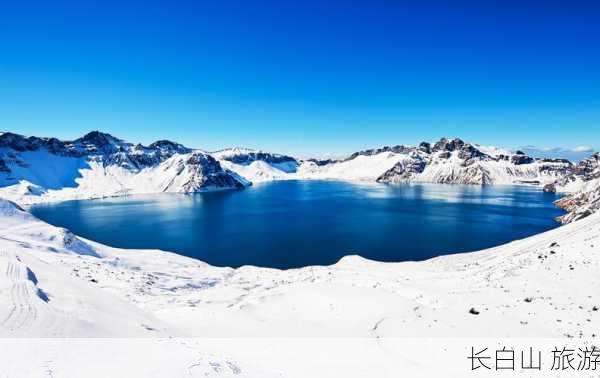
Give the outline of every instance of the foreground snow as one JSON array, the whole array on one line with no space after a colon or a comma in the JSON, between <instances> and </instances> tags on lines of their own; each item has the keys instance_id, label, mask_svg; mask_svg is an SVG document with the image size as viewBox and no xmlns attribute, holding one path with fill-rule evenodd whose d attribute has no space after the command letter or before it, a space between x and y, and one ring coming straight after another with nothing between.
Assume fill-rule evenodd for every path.
<instances>
[{"instance_id":1,"label":"foreground snow","mask_svg":"<svg viewBox=\"0 0 600 378\"><path fill-rule=\"evenodd\" d=\"M234 269L213 267L199 261L166 252L116 249L78 238L66 231L46 224L3 200L0 221L0 262L2 266L0 312L0 335L7 336L334 336L374 337L411 336L594 337L598 332L599 312L593 310L598 304L600 256L597 252L600 245L600 213L545 233L481 252L446 256L422 262L378 263L352 255L329 267L313 267L284 271L252 267ZM478 315L469 314L471 307L479 311Z\"/></svg>"},{"instance_id":2,"label":"foreground snow","mask_svg":"<svg viewBox=\"0 0 600 378\"><path fill-rule=\"evenodd\" d=\"M600 275L600 213L529 238L479 252L445 256L421 262L381 263L350 255L333 266L283 270L248 267L236 269L213 267L199 261L163 251L115 249L77 237L68 231L44 223L12 203L0 199L0 348L0 361L7 376L49 376L78 377L83 366L94 367L86 376L171 377L364 377L368 376L391 377L401 371L425 378L435 373L459 377L470 372L463 362L471 345L495 346L500 338L511 337L510 345L537 346L541 341L521 338L555 338L546 343L560 344L560 339L573 338L587 343L598 336ZM434 367L424 349L443 357ZM63 339L59 337L116 337L120 339ZM14 339L14 337L53 337L53 339Z\"/></svg>"}]
</instances>

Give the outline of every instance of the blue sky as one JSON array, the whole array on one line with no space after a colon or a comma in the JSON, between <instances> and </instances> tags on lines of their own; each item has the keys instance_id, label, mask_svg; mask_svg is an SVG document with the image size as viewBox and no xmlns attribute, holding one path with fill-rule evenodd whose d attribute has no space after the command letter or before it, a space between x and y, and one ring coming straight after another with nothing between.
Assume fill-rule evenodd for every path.
<instances>
[{"instance_id":1,"label":"blue sky","mask_svg":"<svg viewBox=\"0 0 600 378\"><path fill-rule=\"evenodd\" d=\"M570 149L583 146L600 147L600 3L591 1L433 1L413 2L391 1L197 1L95 2L58 0L53 2L15 2L3 5L0 14L0 129L26 134L74 138L96 128L131 141L147 143L163 137L209 150L238 145L302 155L330 153L334 155L387 144L412 144L445 136L457 136L479 143L515 147L529 145Z\"/></svg>"}]
</instances>

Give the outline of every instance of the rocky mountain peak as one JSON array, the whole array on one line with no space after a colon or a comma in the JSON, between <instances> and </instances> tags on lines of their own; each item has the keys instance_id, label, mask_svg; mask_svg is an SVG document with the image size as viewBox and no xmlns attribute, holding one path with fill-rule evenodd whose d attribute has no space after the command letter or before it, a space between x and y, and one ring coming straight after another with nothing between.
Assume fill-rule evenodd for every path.
<instances>
[{"instance_id":1,"label":"rocky mountain peak","mask_svg":"<svg viewBox=\"0 0 600 378\"><path fill-rule=\"evenodd\" d=\"M0 147L6 147L11 148L17 151L23 151L32 150L36 148L44 142L41 138L31 137L25 137L25 136L9 132L5 132L0 135Z\"/></svg>"},{"instance_id":2,"label":"rocky mountain peak","mask_svg":"<svg viewBox=\"0 0 600 378\"><path fill-rule=\"evenodd\" d=\"M147 147L139 143L135 144L126 142L109 134L98 131L93 131L73 141L61 141L55 138L26 137L11 133L0 133L0 158L0 187L4 186L19 185L23 178L40 189L41 196L48 189L56 189L64 187L78 187L75 179L81 177L81 170L96 170L100 173L92 176L97 180L104 182L107 188L118 188L119 193L151 190L156 192L169 191L193 192L216 188L241 188L249 184L232 172L223 169L220 164L213 156L168 140L159 140ZM52 165L49 173L42 160L48 160ZM33 150L41 154L30 155ZM138 175L135 180L129 180L134 175ZM40 159L45 153L48 159Z\"/></svg>"},{"instance_id":3,"label":"rocky mountain peak","mask_svg":"<svg viewBox=\"0 0 600 378\"><path fill-rule=\"evenodd\" d=\"M600 170L600 152L596 152L588 158L581 160L575 169L575 174L585 175L589 175L594 173Z\"/></svg>"},{"instance_id":4,"label":"rocky mountain peak","mask_svg":"<svg viewBox=\"0 0 600 378\"><path fill-rule=\"evenodd\" d=\"M461 159L471 161L475 159L480 158L487 157L487 155L481 151L471 144L467 143L463 143L460 149L459 150L458 157Z\"/></svg>"},{"instance_id":5,"label":"rocky mountain peak","mask_svg":"<svg viewBox=\"0 0 600 378\"><path fill-rule=\"evenodd\" d=\"M98 131L93 131L71 142L65 142L69 154L77 156L81 156L90 154L93 155L109 155L120 151L122 152L127 148L132 147L132 145L124 142L120 139L109 134Z\"/></svg>"},{"instance_id":6,"label":"rocky mountain peak","mask_svg":"<svg viewBox=\"0 0 600 378\"><path fill-rule=\"evenodd\" d=\"M465 142L458 138L453 138L455 139L450 140L446 138L442 138L437 142L435 143L432 149L433 152L442 151L448 151L450 152L461 149Z\"/></svg>"},{"instance_id":7,"label":"rocky mountain peak","mask_svg":"<svg viewBox=\"0 0 600 378\"><path fill-rule=\"evenodd\" d=\"M182 188L184 192L195 192L210 187L228 187L242 189L246 184L239 176L228 171L223 170L218 161L210 155L199 151L195 151L185 158L184 163L190 174L188 181L184 183Z\"/></svg>"},{"instance_id":8,"label":"rocky mountain peak","mask_svg":"<svg viewBox=\"0 0 600 378\"><path fill-rule=\"evenodd\" d=\"M532 158L526 155L520 151L517 151L517 153L511 157L511 162L516 165L529 164L534 162L535 160ZM518 153L521 152L520 154Z\"/></svg>"},{"instance_id":9,"label":"rocky mountain peak","mask_svg":"<svg viewBox=\"0 0 600 378\"><path fill-rule=\"evenodd\" d=\"M359 156L371 156L386 152L397 153L401 154L410 152L410 151L414 150L414 147L409 147L402 145L397 145L393 146L385 146L380 148L364 150L352 154L344 161L352 160Z\"/></svg>"},{"instance_id":10,"label":"rocky mountain peak","mask_svg":"<svg viewBox=\"0 0 600 378\"><path fill-rule=\"evenodd\" d=\"M418 149L419 147L419 150L428 154L431 153L431 144L427 142L424 141L420 143Z\"/></svg>"},{"instance_id":11,"label":"rocky mountain peak","mask_svg":"<svg viewBox=\"0 0 600 378\"><path fill-rule=\"evenodd\" d=\"M572 193L556 201L557 206L562 208L568 213L558 218L562 223L568 223L585 217L600 210L600 153L596 152L589 157L579 162L571 171L568 175L563 177L552 184L545 187L544 190L551 191L556 191L556 187L564 187L573 184L579 183L579 189Z\"/></svg>"},{"instance_id":12,"label":"rocky mountain peak","mask_svg":"<svg viewBox=\"0 0 600 378\"><path fill-rule=\"evenodd\" d=\"M157 149L168 152L181 153L188 153L192 151L192 150L186 147L181 144L167 140L159 140L152 143L147 148L153 149Z\"/></svg>"},{"instance_id":13,"label":"rocky mountain peak","mask_svg":"<svg viewBox=\"0 0 600 378\"><path fill-rule=\"evenodd\" d=\"M223 160L229 161L235 164L247 165L255 161L262 161L273 164L286 163L298 163L296 159L290 156L265 152L257 150L236 147L229 149L213 152L212 155Z\"/></svg>"},{"instance_id":14,"label":"rocky mountain peak","mask_svg":"<svg viewBox=\"0 0 600 378\"><path fill-rule=\"evenodd\" d=\"M86 134L82 137L75 140L74 142L76 143L91 144L96 146L100 148L109 145L119 144L123 143L123 141L107 133L105 133L95 130L97 131L92 131Z\"/></svg>"}]
</instances>

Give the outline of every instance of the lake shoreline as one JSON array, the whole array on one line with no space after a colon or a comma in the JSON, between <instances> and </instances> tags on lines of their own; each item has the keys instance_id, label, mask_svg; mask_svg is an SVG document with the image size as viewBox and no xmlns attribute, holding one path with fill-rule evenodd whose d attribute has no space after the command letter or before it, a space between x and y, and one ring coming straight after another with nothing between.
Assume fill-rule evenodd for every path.
<instances>
[{"instance_id":1,"label":"lake shoreline","mask_svg":"<svg viewBox=\"0 0 600 378\"><path fill-rule=\"evenodd\" d=\"M386 262L417 261L448 253L482 249L532 235L559 226L552 220L562 212L552 204L556 196L525 186L478 187L467 185L425 184L395 185L325 180L287 180L264 183L241 191L224 191L194 194L139 195L90 201L71 201L33 206L28 210L50 223L72 229L75 233L90 239L123 248L156 248L169 250L219 266L233 266L252 265L279 268L297 268L309 265L331 265L346 255L358 253L367 258ZM295 255L309 256L307 262L278 260L269 260L268 250ZM261 255L265 260L228 260L221 257L241 253ZM415 246L411 255L395 256L388 251L401 244ZM45 212L60 211L51 209L67 209L75 220L63 219L55 214L49 217ZM471 238L465 245L459 235L463 234L488 235L488 242ZM423 232L427 227L439 237L432 242ZM204 250L213 250L212 254L198 254L193 246L203 246ZM139 243L131 242L140 231L146 237ZM196 235L193 242L182 243L190 235ZM118 233L127 235L126 240L115 238ZM173 215L178 205L183 215ZM154 236L163 232L165 226L163 238ZM148 225L149 219L157 221ZM140 223L143 227L135 230Z\"/></svg>"}]
</instances>

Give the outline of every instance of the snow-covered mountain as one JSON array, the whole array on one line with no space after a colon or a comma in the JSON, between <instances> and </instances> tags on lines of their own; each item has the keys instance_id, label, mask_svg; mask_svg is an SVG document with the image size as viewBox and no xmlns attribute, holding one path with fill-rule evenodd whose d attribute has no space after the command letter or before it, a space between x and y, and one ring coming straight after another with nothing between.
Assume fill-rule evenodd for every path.
<instances>
[{"instance_id":1,"label":"snow-covered mountain","mask_svg":"<svg viewBox=\"0 0 600 378\"><path fill-rule=\"evenodd\" d=\"M144 146L125 142L108 134L95 131L73 141L60 141L55 138L26 137L11 133L0 134L0 196L17 200L22 203L56 199L91 198L129 194L166 192L189 192L233 188L242 188L250 183L231 171L224 169L212 155L199 150L193 150L176 143L163 140Z\"/></svg>"},{"instance_id":2,"label":"snow-covered mountain","mask_svg":"<svg viewBox=\"0 0 600 378\"><path fill-rule=\"evenodd\" d=\"M582 160L570 170L568 174L561 177L546 187L545 190L555 192L575 192L585 187L590 182L600 178L600 153L597 152Z\"/></svg>"},{"instance_id":3,"label":"snow-covered mountain","mask_svg":"<svg viewBox=\"0 0 600 378\"><path fill-rule=\"evenodd\" d=\"M550 183L568 174L573 166L569 161L562 159L543 159L530 157L519 151L513 153L494 147L485 147L464 142L460 139L450 139L443 138L434 144L423 142L417 147L401 146L385 147L357 152L343 160L323 163L312 161L304 162L299 171L299 175L305 178L327 178L375 180L380 182L393 183L423 182L436 183L489 185L500 184L545 184Z\"/></svg>"},{"instance_id":4,"label":"snow-covered mountain","mask_svg":"<svg viewBox=\"0 0 600 378\"><path fill-rule=\"evenodd\" d=\"M400 145L356 152L344 159L336 160L319 160L315 159L299 160L288 156L270 154L259 151L237 148L212 153L222 165L252 182L282 179L331 179L376 181L388 183L398 183L419 182L484 185L505 184L529 184L542 185L551 183L569 173L573 166L567 159L547 159L530 157L519 151L513 153L497 147L487 147L464 142L460 139L442 139L435 143L422 142L419 146L413 147Z\"/></svg>"},{"instance_id":5,"label":"snow-covered mountain","mask_svg":"<svg viewBox=\"0 0 600 378\"><path fill-rule=\"evenodd\" d=\"M586 216L600 209L600 153L595 154L575 165L564 159L530 157L521 151L512 152L501 148L468 143L457 138L453 139L443 138L434 143L423 142L415 147L396 145L356 152L342 160L320 160L312 159L300 161L286 155L275 155L253 150L235 148L214 153L224 166L252 182L283 179L329 179L377 181L384 183L432 183L481 185L528 184L541 186L547 191L557 191L565 193L565 197L556 202L569 213L559 218L561 222L568 223Z\"/></svg>"},{"instance_id":6,"label":"snow-covered mountain","mask_svg":"<svg viewBox=\"0 0 600 378\"><path fill-rule=\"evenodd\" d=\"M558 219L562 222L567 223L580 219L600 210L600 153L596 153L591 156L579 162L571 171L568 175L562 177L553 183L545 187L544 190L569 193L555 203L566 211L568 213Z\"/></svg>"},{"instance_id":7,"label":"snow-covered mountain","mask_svg":"<svg viewBox=\"0 0 600 378\"><path fill-rule=\"evenodd\" d=\"M221 165L226 168L237 173L249 181L254 182L269 181L290 178L290 175L296 173L300 163L294 158L290 156L270 153L258 150L236 147L210 153L219 160Z\"/></svg>"},{"instance_id":8,"label":"snow-covered mountain","mask_svg":"<svg viewBox=\"0 0 600 378\"><path fill-rule=\"evenodd\" d=\"M460 139L442 139L434 143L423 142L416 146L397 146L359 151L341 160L300 160L290 156L243 148L234 148L211 152L188 148L175 142L160 140L147 146L129 143L108 134L95 131L73 141L61 141L55 138L26 137L12 133L0 133L0 196L22 204L69 199L82 199L131 194L169 192L189 193L208 190L242 188L255 182L290 179L328 179L377 181L384 183L403 183L418 182L485 185L510 184L544 185L546 189L572 193L585 190L587 198L594 195L592 188L596 186L592 179L597 178L598 154L575 165L564 159L548 159L531 157L519 151L513 152L495 147L488 147L465 142ZM561 202L562 207L568 208L567 202Z\"/></svg>"}]
</instances>

